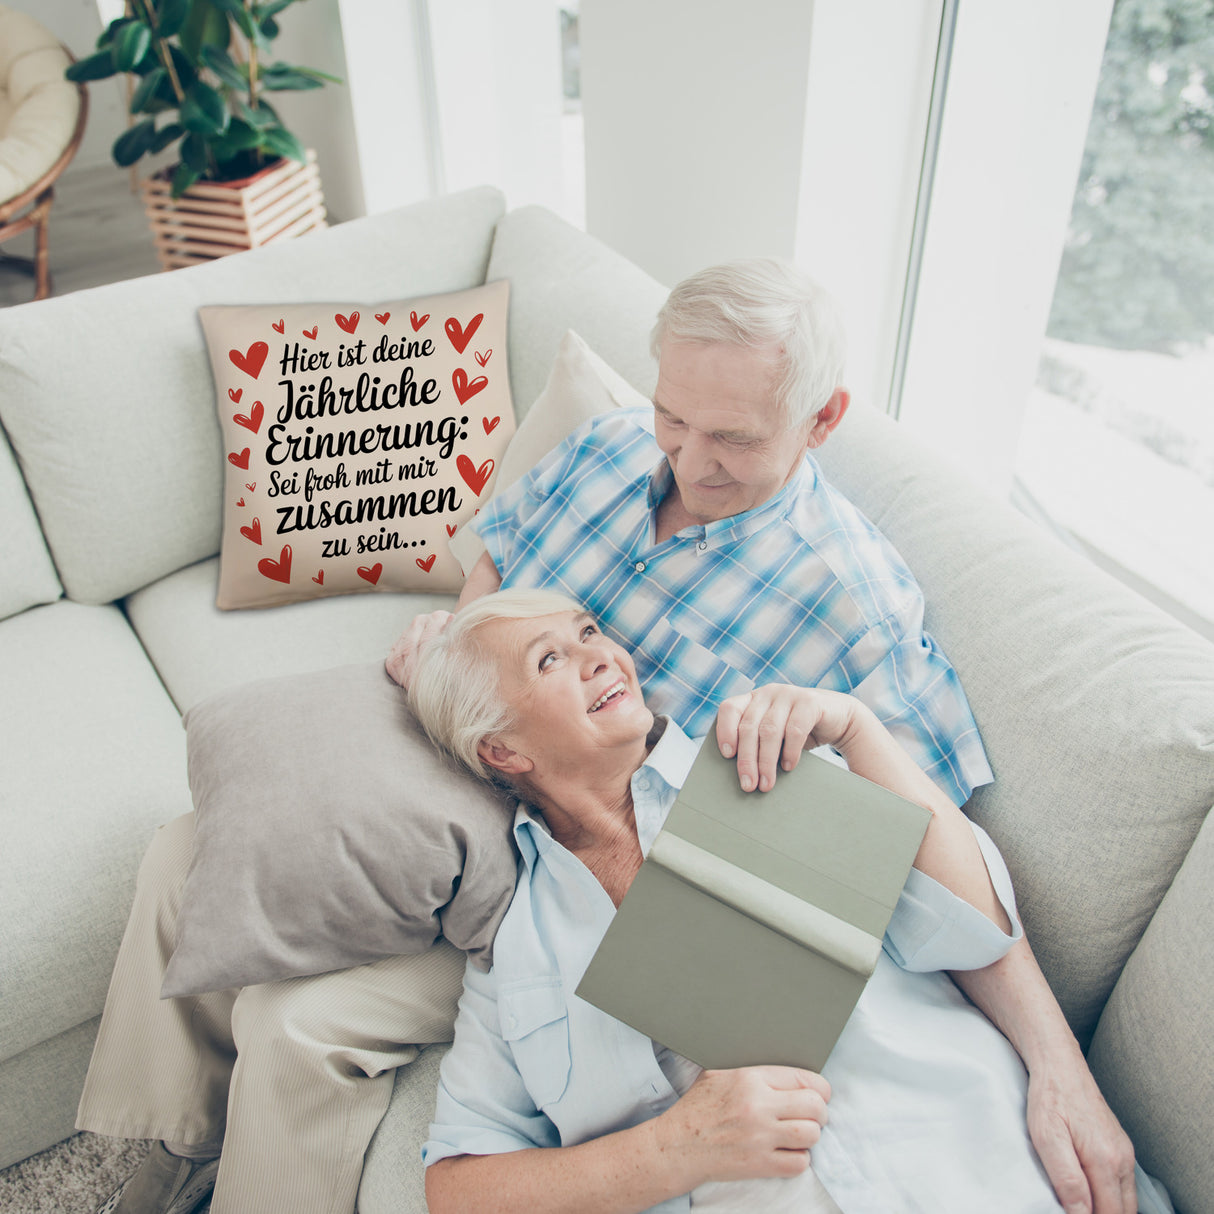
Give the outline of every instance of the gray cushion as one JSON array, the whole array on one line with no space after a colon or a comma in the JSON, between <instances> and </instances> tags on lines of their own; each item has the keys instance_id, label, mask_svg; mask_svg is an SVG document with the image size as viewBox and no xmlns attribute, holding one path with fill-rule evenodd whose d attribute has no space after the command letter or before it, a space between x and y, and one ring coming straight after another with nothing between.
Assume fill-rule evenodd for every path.
<instances>
[{"instance_id":1,"label":"gray cushion","mask_svg":"<svg viewBox=\"0 0 1214 1214\"><path fill-rule=\"evenodd\" d=\"M60 597L62 590L21 475L6 438L0 434L0 542L0 619L37 605L53 602Z\"/></svg>"},{"instance_id":2,"label":"gray cushion","mask_svg":"<svg viewBox=\"0 0 1214 1214\"><path fill-rule=\"evenodd\" d=\"M927 627L947 652L962 679L994 769L995 783L976 792L968 809L999 843L1011 869L1029 938L1080 1040L1087 1042L1110 990L1183 860L1214 796L1214 647L1122 587L991 496L979 490L883 416L857 407L820 451L825 474L890 537L920 581L927 598Z\"/></svg>"},{"instance_id":3,"label":"gray cushion","mask_svg":"<svg viewBox=\"0 0 1214 1214\"><path fill-rule=\"evenodd\" d=\"M0 416L19 457L64 587L79 602L108 602L218 551L224 459L209 363L196 312L200 305L347 299L374 301L462 289L483 282L494 224L504 210L501 194L488 187L406 208L199 266L0 311Z\"/></svg>"},{"instance_id":4,"label":"gray cushion","mask_svg":"<svg viewBox=\"0 0 1214 1214\"><path fill-rule=\"evenodd\" d=\"M178 938L164 981L163 994L180 995L323 972L426 949L440 934L475 956L485 957L514 889L516 862L511 835L512 803L480 780L443 762L412 717L399 690L378 662L252 683L199 703L186 714L190 786L196 810L194 852L177 923Z\"/></svg>"},{"instance_id":5,"label":"gray cushion","mask_svg":"<svg viewBox=\"0 0 1214 1214\"><path fill-rule=\"evenodd\" d=\"M1141 1162L1147 1171L1164 1179L1179 1210L1214 1210L1214 1038L1211 1034L1211 1011L1214 1001L1214 815L1210 815L1112 993L1093 1040L1089 1058L1094 1074L1134 1143Z\"/></svg>"},{"instance_id":6,"label":"gray cushion","mask_svg":"<svg viewBox=\"0 0 1214 1214\"><path fill-rule=\"evenodd\" d=\"M0 832L8 860L0 896L0 1058L6 1058L97 1015L102 1008L113 963L129 911L137 867L156 826L190 809L185 772L185 740L179 717L121 613L115 607L90 607L62 601L14 616L0 626L0 661L4 693L0 698Z\"/></svg>"}]
</instances>

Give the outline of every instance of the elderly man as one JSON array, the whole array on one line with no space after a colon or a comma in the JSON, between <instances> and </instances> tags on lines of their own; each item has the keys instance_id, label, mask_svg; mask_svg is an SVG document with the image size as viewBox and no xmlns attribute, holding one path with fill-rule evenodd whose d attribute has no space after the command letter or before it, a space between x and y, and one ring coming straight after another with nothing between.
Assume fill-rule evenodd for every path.
<instances>
[{"instance_id":1,"label":"elderly man","mask_svg":"<svg viewBox=\"0 0 1214 1214\"><path fill-rule=\"evenodd\" d=\"M956 673L922 625L923 595L902 560L875 527L824 480L810 452L823 444L847 412L841 327L822 289L787 265L762 259L710 268L676 285L659 315L651 343L660 365L652 411L624 410L592 420L480 513L474 525L488 548L469 574L459 605L500 587L532 586L558 589L593 612L609 635L633 651L648 703L692 734L705 733L721 701L765 682L779 682L851 692L868 707L958 806L992 776ZM1132 1146L1101 1096L1026 940L1022 938L996 965L956 976L960 986L1017 1047L1030 1072L1028 1119L1033 1141L1066 1210L1131 1210ZM389 657L389 672L406 684L414 647L446 618L440 613L415 621Z\"/></svg>"}]
</instances>

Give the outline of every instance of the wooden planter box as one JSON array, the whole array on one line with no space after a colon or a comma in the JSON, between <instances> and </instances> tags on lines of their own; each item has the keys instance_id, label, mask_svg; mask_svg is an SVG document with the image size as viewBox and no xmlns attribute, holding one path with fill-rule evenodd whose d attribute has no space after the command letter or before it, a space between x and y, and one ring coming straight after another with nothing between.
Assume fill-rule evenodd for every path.
<instances>
[{"instance_id":1,"label":"wooden planter box","mask_svg":"<svg viewBox=\"0 0 1214 1214\"><path fill-rule=\"evenodd\" d=\"M314 152L309 151L307 164L284 158L246 179L228 182L199 182L189 187L178 199L171 197L170 172L145 179L140 186L159 260L164 270L196 264L326 227L324 200Z\"/></svg>"}]
</instances>

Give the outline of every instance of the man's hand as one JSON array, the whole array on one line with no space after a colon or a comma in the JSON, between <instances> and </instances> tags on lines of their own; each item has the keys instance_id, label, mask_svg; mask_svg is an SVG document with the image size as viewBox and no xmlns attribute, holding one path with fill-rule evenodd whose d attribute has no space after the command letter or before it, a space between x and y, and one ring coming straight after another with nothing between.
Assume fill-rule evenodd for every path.
<instances>
[{"instance_id":1,"label":"man's hand","mask_svg":"<svg viewBox=\"0 0 1214 1214\"><path fill-rule=\"evenodd\" d=\"M1030 1135L1056 1193L1067 1214L1136 1214L1137 1207L1133 1146L1104 1099L1085 1064L1046 1069L1030 1076L1028 1099L1028 1123Z\"/></svg>"},{"instance_id":2,"label":"man's hand","mask_svg":"<svg viewBox=\"0 0 1214 1214\"><path fill-rule=\"evenodd\" d=\"M398 684L407 689L412 677L418 651L428 640L442 632L452 617L452 612L441 610L416 617L394 645L385 661L387 672Z\"/></svg>"}]
</instances>

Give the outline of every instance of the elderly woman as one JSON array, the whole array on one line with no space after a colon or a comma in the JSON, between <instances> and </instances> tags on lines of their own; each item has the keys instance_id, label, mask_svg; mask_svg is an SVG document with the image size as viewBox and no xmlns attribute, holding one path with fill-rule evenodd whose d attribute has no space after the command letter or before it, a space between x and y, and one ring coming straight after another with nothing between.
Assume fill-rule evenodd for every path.
<instances>
[{"instance_id":1,"label":"elderly woman","mask_svg":"<svg viewBox=\"0 0 1214 1214\"><path fill-rule=\"evenodd\" d=\"M891 923L878 967L821 1075L781 1065L706 1072L576 997L574 990L676 796L699 746L645 707L632 661L578 606L548 591L507 591L469 604L422 647L408 693L430 737L478 774L506 783L522 800L513 828L521 856L516 894L498 934L490 973L468 966L452 1050L444 1061L436 1115L424 1152L430 1210L559 1211L721 1210L742 1211L970 1211L991 1207L1023 1214L1061 1209L1025 1131L1025 1068L1007 1042L941 971L978 968L996 962L1020 934L1008 874L996 849L907 757L866 707L848 695L772 685L724 702L715 741L736 762L743 787L764 790L809 747L832 746L858 773L926 806L934 815Z\"/></svg>"}]
</instances>

